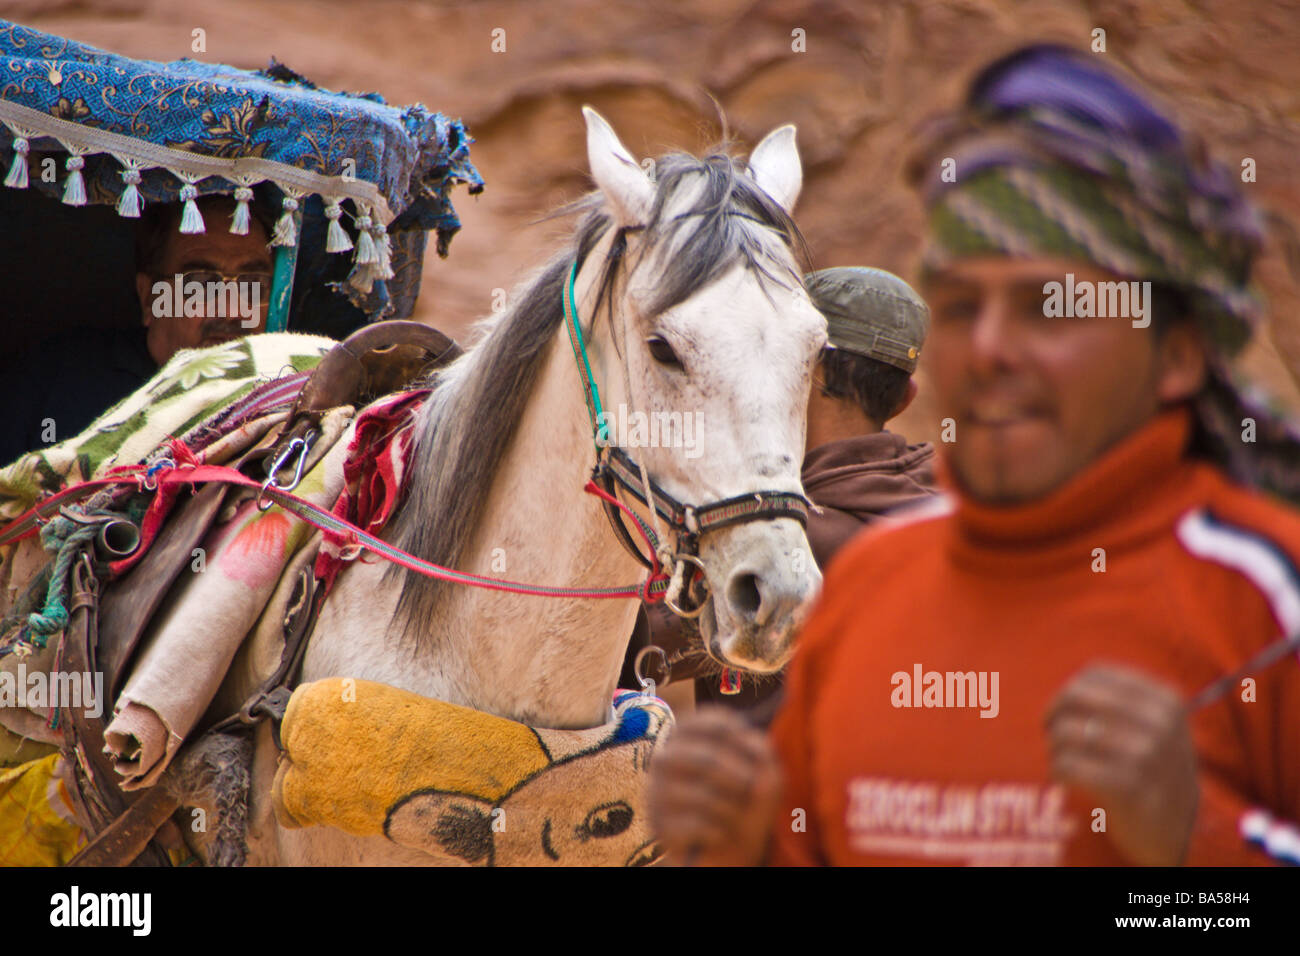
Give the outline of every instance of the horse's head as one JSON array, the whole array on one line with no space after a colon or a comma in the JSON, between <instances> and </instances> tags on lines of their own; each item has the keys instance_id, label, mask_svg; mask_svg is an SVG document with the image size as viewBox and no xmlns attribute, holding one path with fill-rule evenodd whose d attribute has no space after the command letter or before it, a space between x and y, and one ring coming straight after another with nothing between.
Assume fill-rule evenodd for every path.
<instances>
[{"instance_id":1,"label":"horse's head","mask_svg":"<svg viewBox=\"0 0 1300 956\"><path fill-rule=\"evenodd\" d=\"M673 153L644 168L626 151L605 119L586 108L589 160L609 226L582 261L573 298L583 325L589 330L592 371L601 392L611 444L622 446L660 487L681 503L699 508L727 499L763 492L800 493L810 375L826 340L826 322L805 293L793 250L799 235L789 216L803 181L792 125L779 128L759 143L747 165L719 152L701 158ZM801 523L787 514L723 525L698 536L698 548L709 595L699 622L707 650L720 662L755 672L774 672L785 663L821 582Z\"/></svg>"}]
</instances>

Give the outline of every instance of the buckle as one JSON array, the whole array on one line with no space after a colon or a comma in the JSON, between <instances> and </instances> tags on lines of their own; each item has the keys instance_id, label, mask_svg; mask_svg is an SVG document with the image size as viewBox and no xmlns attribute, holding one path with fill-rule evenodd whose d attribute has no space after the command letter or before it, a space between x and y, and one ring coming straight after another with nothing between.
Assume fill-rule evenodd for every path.
<instances>
[{"instance_id":1,"label":"buckle","mask_svg":"<svg viewBox=\"0 0 1300 956\"><path fill-rule=\"evenodd\" d=\"M259 692L247 701L237 715L239 722L248 725L253 725L268 717L278 721L282 720L292 693L286 686L279 686L269 691Z\"/></svg>"}]
</instances>

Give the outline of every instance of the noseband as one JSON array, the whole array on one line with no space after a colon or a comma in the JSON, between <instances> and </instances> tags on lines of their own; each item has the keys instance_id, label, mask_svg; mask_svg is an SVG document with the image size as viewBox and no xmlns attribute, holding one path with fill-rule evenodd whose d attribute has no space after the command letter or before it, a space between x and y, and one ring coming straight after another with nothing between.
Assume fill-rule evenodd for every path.
<instances>
[{"instance_id":1,"label":"noseband","mask_svg":"<svg viewBox=\"0 0 1300 956\"><path fill-rule=\"evenodd\" d=\"M622 448L610 443L601 401L585 347L573 292L579 265L575 259L565 286L564 313L570 341L584 386L584 395L592 426L596 457L591 479L614 499L620 487L665 522L676 541L670 550L637 514L629 512L655 550L653 557L644 555L622 519L623 512L608 500L602 499L602 506L619 540L640 564L653 571L663 567L672 567L672 583L665 595L665 605L677 615L691 619L702 613L707 594L703 565L698 556L699 539L706 533L753 521L793 518L806 528L809 502L802 494L784 491L757 491L697 506L683 503L652 480L647 471ZM688 565L694 568L689 584L686 579ZM683 593L696 595L683 600Z\"/></svg>"}]
</instances>

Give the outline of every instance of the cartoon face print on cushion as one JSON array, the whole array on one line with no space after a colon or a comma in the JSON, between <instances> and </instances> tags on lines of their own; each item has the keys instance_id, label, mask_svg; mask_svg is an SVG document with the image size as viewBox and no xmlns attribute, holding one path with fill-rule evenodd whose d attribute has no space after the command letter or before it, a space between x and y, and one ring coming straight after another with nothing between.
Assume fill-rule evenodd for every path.
<instances>
[{"instance_id":1,"label":"cartoon face print on cushion","mask_svg":"<svg viewBox=\"0 0 1300 956\"><path fill-rule=\"evenodd\" d=\"M656 862L661 854L649 829L644 796L650 759L672 723L671 714L661 702L627 693L617 698L618 716L615 723L585 731L534 730L539 750L550 761L495 802L483 796L429 789L407 794L391 807L384 831L392 841L440 856L452 856L472 865L610 865L639 866Z\"/></svg>"}]
</instances>

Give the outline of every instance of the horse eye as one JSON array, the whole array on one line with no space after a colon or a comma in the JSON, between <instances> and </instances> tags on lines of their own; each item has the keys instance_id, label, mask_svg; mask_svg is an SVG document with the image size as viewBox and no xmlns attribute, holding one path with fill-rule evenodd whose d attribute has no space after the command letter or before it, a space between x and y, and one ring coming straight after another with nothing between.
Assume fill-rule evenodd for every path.
<instances>
[{"instance_id":1,"label":"horse eye","mask_svg":"<svg viewBox=\"0 0 1300 956\"><path fill-rule=\"evenodd\" d=\"M651 356L662 365L681 369L682 363L669 343L662 336L655 335L646 340Z\"/></svg>"}]
</instances>

